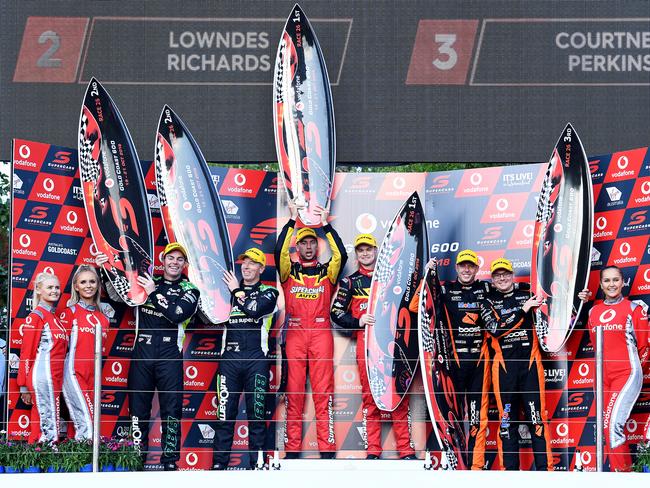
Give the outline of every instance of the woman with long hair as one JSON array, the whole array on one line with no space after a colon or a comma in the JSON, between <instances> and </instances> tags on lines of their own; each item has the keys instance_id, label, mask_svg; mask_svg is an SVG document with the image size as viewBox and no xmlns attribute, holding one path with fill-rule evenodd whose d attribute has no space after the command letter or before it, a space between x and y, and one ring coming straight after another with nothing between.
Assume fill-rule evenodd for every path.
<instances>
[{"instance_id":1,"label":"woman with long hair","mask_svg":"<svg viewBox=\"0 0 650 488\"><path fill-rule=\"evenodd\" d=\"M26 319L22 329L23 334L17 383L20 388L22 401L28 405L32 405L31 416L31 431L29 443L42 442L52 443L58 441L60 410L60 395L62 390L64 363L68 343L66 331L54 314L56 305L61 295L59 279L55 275L48 273L39 273L34 280L33 309Z\"/></svg>"},{"instance_id":2,"label":"woman with long hair","mask_svg":"<svg viewBox=\"0 0 650 488\"><path fill-rule=\"evenodd\" d=\"M625 426L641 390L643 382L643 374L642 369L650 351L650 337L648 330L647 305L641 301L631 301L623 296L624 279L621 270L615 266L607 266L600 271L600 287L604 295L604 300L595 304L589 313L588 326L592 344L596 347L596 328L601 328L603 332L602 354L603 360L603 422L605 445L605 454L609 456L610 471L631 471L632 463L629 447L626 439ZM587 289L579 293L580 300L586 301L591 294Z\"/></svg>"},{"instance_id":3,"label":"woman with long hair","mask_svg":"<svg viewBox=\"0 0 650 488\"><path fill-rule=\"evenodd\" d=\"M94 390L94 375L95 331L99 328L104 340L109 325L107 317L100 311L100 279L95 268L88 265L81 265L77 269L72 278L71 298L68 302L68 307L60 314L60 319L69 336L69 349L65 361L65 368L63 386L63 393L75 431L75 440L92 439L93 434Z\"/></svg>"}]
</instances>

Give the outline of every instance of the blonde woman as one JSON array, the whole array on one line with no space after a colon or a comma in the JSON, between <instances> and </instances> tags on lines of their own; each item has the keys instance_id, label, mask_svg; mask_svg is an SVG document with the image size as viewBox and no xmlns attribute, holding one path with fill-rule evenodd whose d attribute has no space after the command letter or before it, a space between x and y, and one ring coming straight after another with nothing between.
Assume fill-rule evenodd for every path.
<instances>
[{"instance_id":1,"label":"blonde woman","mask_svg":"<svg viewBox=\"0 0 650 488\"><path fill-rule=\"evenodd\" d=\"M72 278L71 298L68 302L68 307L60 314L60 321L67 331L69 339L69 348L65 362L63 386L63 393L75 430L75 440L92 439L93 432L94 390L95 329L100 328L104 340L109 325L108 318L100 311L100 279L94 267L87 265L81 265L77 269Z\"/></svg>"},{"instance_id":2,"label":"blonde woman","mask_svg":"<svg viewBox=\"0 0 650 488\"><path fill-rule=\"evenodd\" d=\"M33 310L26 319L22 329L23 334L17 383L20 388L22 401L28 405L32 405L29 442L45 442L52 443L57 441L60 412L60 395L62 390L64 363L68 343L66 331L54 314L56 304L61 296L59 279L55 275L48 273L39 273L34 280Z\"/></svg>"}]
</instances>

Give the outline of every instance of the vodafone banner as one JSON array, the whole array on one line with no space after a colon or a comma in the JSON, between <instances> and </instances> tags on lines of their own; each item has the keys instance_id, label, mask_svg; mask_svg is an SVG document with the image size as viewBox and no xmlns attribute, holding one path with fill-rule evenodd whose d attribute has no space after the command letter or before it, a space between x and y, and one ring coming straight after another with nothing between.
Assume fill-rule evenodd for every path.
<instances>
[{"instance_id":1,"label":"vodafone banner","mask_svg":"<svg viewBox=\"0 0 650 488\"><path fill-rule=\"evenodd\" d=\"M455 278L453 260L459 249L472 248L481 256L480 278L489 278L489 263L502 255L513 261L518 280L527 280L530 267L533 221L545 165L525 165L430 173L337 173L333 190L332 223L341 236L351 256L344 274L352 273L356 267L352 245L356 233L372 233L381 241L396 211L415 189L424 198L431 251L442 262L441 275L444 280ZM76 150L16 139L13 156L11 324L10 333L9 435L16 437L29 431L29 409L19 401L15 381L21 342L21 327L31 307L32 277L43 270L56 273L65 289L59 306L62 310L69 296L70 278L76 264L93 263L94 246L89 236L78 178ZM599 268L610 263L622 267L626 281L626 292L633 298L646 299L650 288L650 231L650 159L645 148L590 159L596 207L590 288L596 292ZM585 469L595 470L594 441L595 420L593 346L579 324L563 351L545 357L546 398L556 470L572 470L578 448ZM277 231L288 218L282 193L277 191L277 173L211 167L226 211L234 254L256 245L267 253L266 283L276 282L273 253ZM185 342L182 469L207 469L210 465L218 399L214 388L221 334L196 323ZM125 435L129 429L126 384L135 324L131 311L107 300L113 311L103 367L102 435ZM340 456L365 458L360 387L353 340L341 333L335 332L335 432ZM412 437L418 451L432 445L420 377L411 388ZM270 450L282 441L284 409L276 394L280 378L279 361L272 361L272 382L266 410L273 420L268 446ZM165 243L154 187L153 166L143 162L154 220L157 267L160 271L159 255ZM650 396L644 390L626 427L629 439L639 440L650 409ZM234 432L232 467L242 464L249 432L244 421L239 421ZM303 448L314 450L316 445L313 403L307 398ZM497 469L496 446L497 423L490 424L488 461ZM385 458L397 456L388 415L384 439ZM526 451L521 466L530 467L530 432L522 424L520 445ZM284 314L279 312L273 329L271 351L277 357L276 341ZM151 430L151 446L158 450L160 429L157 423ZM497 407L493 403L490 414L495 418ZM327 255L327 245L322 241L323 257ZM148 463L157 463L157 456L151 455Z\"/></svg>"}]
</instances>

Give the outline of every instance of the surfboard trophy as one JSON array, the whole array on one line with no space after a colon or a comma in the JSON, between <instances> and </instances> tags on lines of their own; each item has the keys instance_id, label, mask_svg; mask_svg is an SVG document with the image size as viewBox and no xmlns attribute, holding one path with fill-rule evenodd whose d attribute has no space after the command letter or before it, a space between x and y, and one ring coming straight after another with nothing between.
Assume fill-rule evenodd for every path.
<instances>
[{"instance_id":1,"label":"surfboard trophy","mask_svg":"<svg viewBox=\"0 0 650 488\"><path fill-rule=\"evenodd\" d=\"M181 119L169 106L165 105L162 110L157 130L154 159L156 176L156 184L164 226L168 242L180 242L188 252L188 278L200 291L199 312L201 320L215 325L227 321L230 313L230 292L222 278L225 270L233 271L234 263L224 209L205 159L198 145Z\"/></svg>"},{"instance_id":2,"label":"surfboard trophy","mask_svg":"<svg viewBox=\"0 0 650 488\"><path fill-rule=\"evenodd\" d=\"M547 352L558 352L567 340L581 311L582 305L576 294L587 286L590 271L594 213L593 192L588 160L578 135L572 125L568 124L563 131L552 153L539 198L535 223L531 267L531 282L534 294L543 298L542 305L535 310L534 315L536 330L542 349Z\"/></svg>"},{"instance_id":3,"label":"surfboard trophy","mask_svg":"<svg viewBox=\"0 0 650 488\"><path fill-rule=\"evenodd\" d=\"M153 236L150 212L142 169L134 144L120 112L108 93L96 79L92 78L88 85L81 110L78 143L79 168L84 205L93 241L98 251L107 255L109 261L102 266L110 282L107 287L112 297L120 299L130 306L139 306L147 300L147 292L137 283L137 278L145 273L152 274Z\"/></svg>"},{"instance_id":4,"label":"surfboard trophy","mask_svg":"<svg viewBox=\"0 0 650 488\"><path fill-rule=\"evenodd\" d=\"M300 6L296 4L287 20L280 39L275 64L273 93L275 146L281 174L281 180L289 200L296 204L300 220L307 226L317 226L321 221L314 212L316 206L327 208L331 193L335 169L335 132L333 106L329 79L321 48L311 25Z\"/></svg>"}]
</instances>

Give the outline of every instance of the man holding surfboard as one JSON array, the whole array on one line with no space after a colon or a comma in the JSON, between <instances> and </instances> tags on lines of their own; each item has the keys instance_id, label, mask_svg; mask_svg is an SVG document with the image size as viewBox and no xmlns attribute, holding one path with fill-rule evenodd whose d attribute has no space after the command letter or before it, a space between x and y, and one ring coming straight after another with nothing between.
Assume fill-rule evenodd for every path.
<instances>
[{"instance_id":1,"label":"man holding surfboard","mask_svg":"<svg viewBox=\"0 0 650 488\"><path fill-rule=\"evenodd\" d=\"M223 274L223 281L230 289L232 306L228 323L222 337L222 345L217 382L217 396L219 403L214 441L213 462L213 470L225 470L229 463L241 392L245 394L249 434L249 469L254 469L258 463L263 464L264 460L257 459L258 452L264 450L266 431L266 400L269 382L269 364L267 360L269 331L279 292L276 288L261 283L261 275L266 265L266 257L263 251L257 248L250 248L240 255L242 281L238 280L232 272L226 270Z\"/></svg>"},{"instance_id":2,"label":"man holding surfboard","mask_svg":"<svg viewBox=\"0 0 650 488\"><path fill-rule=\"evenodd\" d=\"M490 384L489 365L487 359L487 349L484 339L484 332L480 325L479 309L481 301L489 290L489 283L476 279L479 268L478 255L472 250L466 249L458 253L456 260L457 279L441 286L441 293L444 309L451 326L453 358L451 364L451 373L461 412L461 422L466 412L469 420L469 434L467 438L467 465L477 471L485 468L485 446L487 430L487 413Z\"/></svg>"},{"instance_id":3,"label":"man holding surfboard","mask_svg":"<svg viewBox=\"0 0 650 488\"><path fill-rule=\"evenodd\" d=\"M367 453L366 459L379 459L382 452L381 429L381 413L373 399L366 370L365 349L365 327L367 323L374 323L374 317L367 313L368 298L377 257L377 242L372 234L359 234L354 241L356 258L359 266L356 272L341 280L331 311L331 319L340 326L353 332L357 340L356 353L359 375L362 388L363 424L366 433L365 442ZM401 459L415 459L415 454L410 436L410 418L408 397L405 397L396 409L391 414L397 447Z\"/></svg>"},{"instance_id":4,"label":"man holding surfboard","mask_svg":"<svg viewBox=\"0 0 650 488\"><path fill-rule=\"evenodd\" d=\"M145 291L148 297L145 303L136 309L137 331L128 377L129 403L133 437L145 459L147 454L152 402L154 390L158 389L162 430L161 446L162 452L160 460L165 470L176 470L180 452L183 382L183 360L182 349L185 327L197 309L200 294L197 288L183 276L187 263L187 251L180 243L174 242L167 245L163 252L163 276L153 277L146 273L138 278L138 283ZM108 257L100 252L95 259L98 267L108 261Z\"/></svg>"},{"instance_id":5,"label":"man holding surfboard","mask_svg":"<svg viewBox=\"0 0 650 488\"><path fill-rule=\"evenodd\" d=\"M331 249L332 257L327 263L321 263L318 259L318 239L314 229L307 227L299 228L296 235L297 260L291 260L290 247L298 213L296 205L289 201L290 218L279 235L275 251L275 257L286 304L286 318L287 394L287 421L285 450L288 458L298 458L302 440L302 419L305 396L305 386L307 371L309 371L316 416L318 448L322 458L335 458L336 448L334 434L333 401L334 380L333 375L333 340L330 321L330 304L341 272L347 260L347 254L342 240L327 221L328 211L317 205L315 212L320 218L323 231Z\"/></svg>"},{"instance_id":6,"label":"man holding surfboard","mask_svg":"<svg viewBox=\"0 0 650 488\"><path fill-rule=\"evenodd\" d=\"M489 332L492 361L492 381L500 418L500 425L497 443L502 470L518 470L520 466L519 457L519 413L522 409L527 422L532 426L531 439L536 471L553 471L553 458L550 445L544 388L544 373L540 349L533 322L532 309L541 305L541 299L531 295L530 283L515 283L512 263L503 257L491 262L491 273L494 286L481 302L480 311L485 328Z\"/></svg>"}]
</instances>

